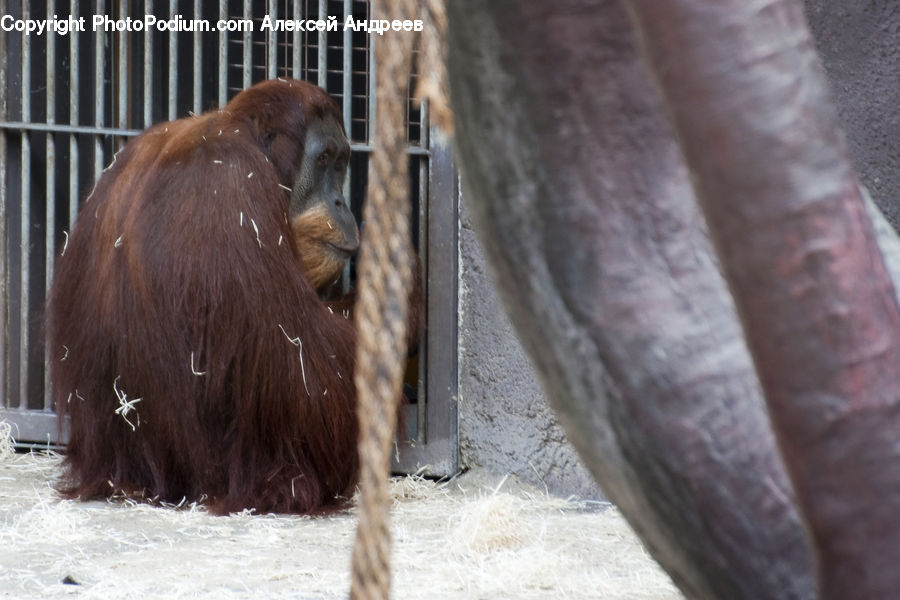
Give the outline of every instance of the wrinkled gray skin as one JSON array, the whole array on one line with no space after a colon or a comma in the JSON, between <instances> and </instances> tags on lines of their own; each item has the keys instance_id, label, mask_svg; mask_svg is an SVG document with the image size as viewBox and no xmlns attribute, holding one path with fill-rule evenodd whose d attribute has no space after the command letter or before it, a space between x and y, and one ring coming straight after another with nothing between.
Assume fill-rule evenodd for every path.
<instances>
[{"instance_id":1,"label":"wrinkled gray skin","mask_svg":"<svg viewBox=\"0 0 900 600\"><path fill-rule=\"evenodd\" d=\"M796 503L810 532L818 574L817 589L821 600L893 598L900 590L900 520L900 445L900 307L861 196L858 181L825 74L807 26L802 0L783 0L759 4L736 0L714 2L630 0L626 2L649 71L663 98L740 317L782 457L794 487Z\"/></svg>"},{"instance_id":2,"label":"wrinkled gray skin","mask_svg":"<svg viewBox=\"0 0 900 600\"><path fill-rule=\"evenodd\" d=\"M350 145L340 124L331 118L313 120L306 132L303 161L292 187L290 210L291 218L296 217L322 203L327 207L330 217L330 221L343 235L344 241L332 245L332 251L348 256L357 249L359 244L358 229L355 218L343 195L343 188L347 173L350 156Z\"/></svg>"},{"instance_id":3,"label":"wrinkled gray skin","mask_svg":"<svg viewBox=\"0 0 900 600\"><path fill-rule=\"evenodd\" d=\"M814 571L805 533L772 432L758 382L729 291L719 271L680 151L636 49L629 21L618 1L562 0L551 2L453 0L448 2L449 74L463 193L508 313L567 434L599 483L687 597L715 600L814 599ZM895 279L898 271L896 235L882 226L875 226Z\"/></svg>"}]
</instances>

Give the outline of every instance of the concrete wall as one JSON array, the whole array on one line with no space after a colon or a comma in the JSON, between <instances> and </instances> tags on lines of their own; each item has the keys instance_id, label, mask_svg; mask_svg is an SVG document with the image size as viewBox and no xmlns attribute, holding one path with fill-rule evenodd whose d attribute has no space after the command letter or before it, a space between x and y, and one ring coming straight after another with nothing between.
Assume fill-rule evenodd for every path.
<instances>
[{"instance_id":1,"label":"concrete wall","mask_svg":"<svg viewBox=\"0 0 900 600\"><path fill-rule=\"evenodd\" d=\"M832 83L833 94L846 132L852 156L863 183L868 187L873 198L895 228L900 228L900 5L894 0L868 0L864 2L837 0L806 0L807 16L820 53Z\"/></svg>"},{"instance_id":2,"label":"concrete wall","mask_svg":"<svg viewBox=\"0 0 900 600\"><path fill-rule=\"evenodd\" d=\"M481 467L493 475L511 474L528 483L547 487L552 493L598 499L602 495L567 441L554 417L499 302L462 200L460 220L459 405L461 464L470 467ZM872 0L865 2L844 2L840 0L807 0L808 18L833 86L835 100L848 135L851 152L864 184L895 227L900 227L900 8L895 0Z\"/></svg>"},{"instance_id":3,"label":"concrete wall","mask_svg":"<svg viewBox=\"0 0 900 600\"><path fill-rule=\"evenodd\" d=\"M496 293L464 204L461 198L459 242L460 250L459 309L459 428L461 465L471 468L482 468L496 476L511 475L524 482L563 496L574 495L587 499L598 499L602 497L595 483L568 442L562 429L557 422L537 381L533 370L511 327Z\"/></svg>"}]
</instances>

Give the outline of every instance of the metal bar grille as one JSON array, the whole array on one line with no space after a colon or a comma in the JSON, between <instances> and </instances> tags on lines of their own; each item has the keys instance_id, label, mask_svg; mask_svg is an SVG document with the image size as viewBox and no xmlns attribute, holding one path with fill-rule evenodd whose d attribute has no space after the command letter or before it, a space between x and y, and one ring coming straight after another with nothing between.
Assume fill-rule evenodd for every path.
<instances>
[{"instance_id":1,"label":"metal bar grille","mask_svg":"<svg viewBox=\"0 0 900 600\"><path fill-rule=\"evenodd\" d=\"M350 30L306 32L265 32L259 27L263 17L319 20L333 15L342 26L348 15L367 20L371 10L366 0L220 0L216 4L190 0L120 0L17 2L0 1L3 12L17 18L45 18L66 9L74 16L105 14L117 19L153 14L164 20L172 17L245 20L255 27L210 33L130 32L117 31L74 33L65 38L51 34L40 37L0 31L0 46L7 60L0 62L0 285L0 320L4 324L0 356L0 419L11 421L21 443L65 442L65 428L59 437L50 401L47 361L58 359L55 349L44 349L41 340L41 306L52 279L53 263L75 221L76 212L105 166L128 139L157 121L179 118L225 104L232 95L261 79L282 76L306 79L326 88L341 105L352 152L351 168L345 191L353 209L360 210L365 188L376 108L373 47L379 36ZM427 271L428 333L418 365L419 392L407 419L411 444L401 444L398 468L414 470L428 463L430 474L447 475L456 469L455 387L456 185L450 154L445 146L433 145L428 128L428 109L409 107L409 150L420 254ZM344 281L349 287L353 269L349 267Z\"/></svg>"}]
</instances>

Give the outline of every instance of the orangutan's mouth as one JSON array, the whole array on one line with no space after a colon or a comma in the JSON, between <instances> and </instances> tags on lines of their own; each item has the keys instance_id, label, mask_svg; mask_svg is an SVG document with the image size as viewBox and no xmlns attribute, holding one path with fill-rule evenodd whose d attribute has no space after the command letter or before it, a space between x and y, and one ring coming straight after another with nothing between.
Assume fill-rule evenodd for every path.
<instances>
[{"instance_id":1,"label":"orangutan's mouth","mask_svg":"<svg viewBox=\"0 0 900 600\"><path fill-rule=\"evenodd\" d=\"M326 242L325 246L329 251L340 259L345 261L349 259L352 255L358 249L358 245L342 245Z\"/></svg>"}]
</instances>

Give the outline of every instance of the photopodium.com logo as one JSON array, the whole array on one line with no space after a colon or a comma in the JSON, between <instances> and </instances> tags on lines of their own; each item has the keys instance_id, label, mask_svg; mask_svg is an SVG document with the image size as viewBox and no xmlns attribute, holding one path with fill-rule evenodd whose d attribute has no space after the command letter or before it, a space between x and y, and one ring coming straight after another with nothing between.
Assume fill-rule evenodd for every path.
<instances>
[{"instance_id":1,"label":"photopodium.com logo","mask_svg":"<svg viewBox=\"0 0 900 600\"><path fill-rule=\"evenodd\" d=\"M274 19L267 15L258 21L251 19L223 19L212 21L205 19L186 19L180 14L168 19L162 19L150 14L139 18L128 17L116 20L106 15L94 15L90 18L69 16L65 18L54 17L46 19L18 19L8 14L0 17L0 29L6 32L18 32L28 35L40 36L50 33L62 36L78 32L143 32L148 31L171 32L253 32L257 30L264 32L302 32L347 31L375 33L382 35L389 31L419 32L423 30L423 20L403 20L355 19L351 14L342 22L333 15L323 19Z\"/></svg>"}]
</instances>

